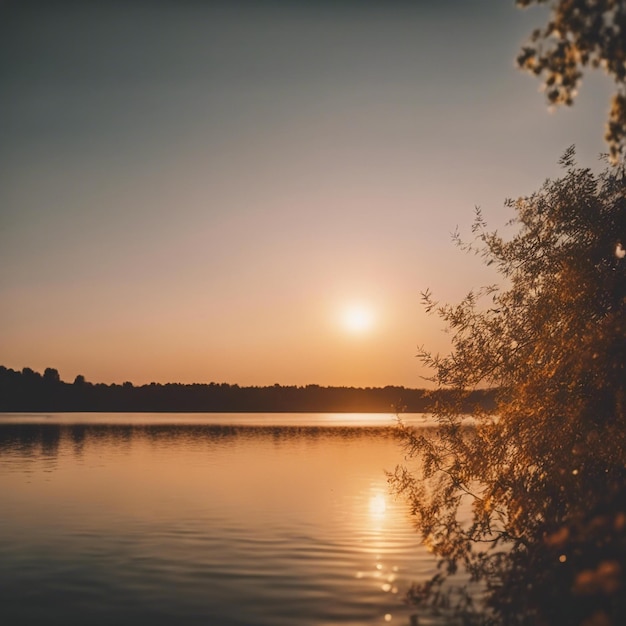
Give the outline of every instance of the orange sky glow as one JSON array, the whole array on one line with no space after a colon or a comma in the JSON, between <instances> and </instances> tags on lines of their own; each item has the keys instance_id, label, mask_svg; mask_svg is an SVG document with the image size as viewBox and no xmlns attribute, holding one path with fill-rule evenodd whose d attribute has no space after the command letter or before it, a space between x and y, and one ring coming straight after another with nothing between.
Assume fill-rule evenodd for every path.
<instances>
[{"instance_id":1,"label":"orange sky glow","mask_svg":"<svg viewBox=\"0 0 626 626\"><path fill-rule=\"evenodd\" d=\"M488 222L499 229L510 217L503 200L534 192L546 177L558 175L558 157L575 142L580 163L594 167L600 152L610 84L601 76L587 76L575 107L549 115L537 82L513 68L517 50L531 30L546 17L542 11L524 12L501 0L448 1L432 3L381 2L155 3L42 3L35 12L16 0L0 4L0 68L5 86L0 117L0 364L17 369L55 367L68 382L81 373L91 382L222 382L253 385L425 386L425 373L415 355L420 344L444 352L449 338L420 305L420 292L429 287L439 301L458 301L470 289L493 281L494 275L452 245L450 234L458 227L468 237L475 205L481 206Z\"/></svg>"}]
</instances>

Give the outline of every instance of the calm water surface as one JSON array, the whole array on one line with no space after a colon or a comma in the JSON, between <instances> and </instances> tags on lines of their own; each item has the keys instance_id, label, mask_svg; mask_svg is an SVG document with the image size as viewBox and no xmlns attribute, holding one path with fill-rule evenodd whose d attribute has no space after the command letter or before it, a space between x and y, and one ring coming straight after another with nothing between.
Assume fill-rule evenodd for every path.
<instances>
[{"instance_id":1,"label":"calm water surface","mask_svg":"<svg viewBox=\"0 0 626 626\"><path fill-rule=\"evenodd\" d=\"M0 415L0 623L10 626L49 624L77 625L176 624L254 625L411 624L417 619L416 609L403 604L403 596L412 581L422 580L434 572L434 563L417 539L404 505L390 497L384 472L403 460L399 443L383 426L394 423L390 415L182 415L92 414ZM419 615L420 624L430 624L428 616Z\"/></svg>"}]
</instances>

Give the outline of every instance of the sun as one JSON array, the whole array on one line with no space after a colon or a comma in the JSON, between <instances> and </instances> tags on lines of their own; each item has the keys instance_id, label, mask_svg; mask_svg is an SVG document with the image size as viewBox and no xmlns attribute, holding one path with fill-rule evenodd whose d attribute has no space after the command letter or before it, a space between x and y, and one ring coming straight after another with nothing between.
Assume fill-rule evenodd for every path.
<instances>
[{"instance_id":1,"label":"sun","mask_svg":"<svg viewBox=\"0 0 626 626\"><path fill-rule=\"evenodd\" d=\"M374 315L371 309L364 305L356 304L344 308L341 317L342 326L349 332L356 334L360 334L369 331L373 327L374 321Z\"/></svg>"}]
</instances>

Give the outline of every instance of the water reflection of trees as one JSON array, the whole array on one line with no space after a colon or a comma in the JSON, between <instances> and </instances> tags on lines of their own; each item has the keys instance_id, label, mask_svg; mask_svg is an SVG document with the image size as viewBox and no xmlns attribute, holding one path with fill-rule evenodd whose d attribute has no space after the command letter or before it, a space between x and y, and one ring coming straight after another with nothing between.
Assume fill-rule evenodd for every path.
<instances>
[{"instance_id":1,"label":"water reflection of trees","mask_svg":"<svg viewBox=\"0 0 626 626\"><path fill-rule=\"evenodd\" d=\"M197 425L183 424L133 424L131 416L127 424L103 424L23 423L15 422L0 424L0 455L7 456L12 454L22 457L38 457L57 458L61 446L65 443L72 445L75 454L81 456L87 445L129 445L136 441L146 441L165 446L191 442L198 444L219 445L244 439L270 439L278 443L296 440L321 441L333 438L355 440L374 437L381 438L399 438L396 429L385 427L296 426L250 426L201 424Z\"/></svg>"},{"instance_id":2,"label":"water reflection of trees","mask_svg":"<svg viewBox=\"0 0 626 626\"><path fill-rule=\"evenodd\" d=\"M57 457L62 435L61 425L55 424L17 424L11 423L0 425L0 455L5 456L11 453L26 457L42 456L47 457Z\"/></svg>"}]
</instances>

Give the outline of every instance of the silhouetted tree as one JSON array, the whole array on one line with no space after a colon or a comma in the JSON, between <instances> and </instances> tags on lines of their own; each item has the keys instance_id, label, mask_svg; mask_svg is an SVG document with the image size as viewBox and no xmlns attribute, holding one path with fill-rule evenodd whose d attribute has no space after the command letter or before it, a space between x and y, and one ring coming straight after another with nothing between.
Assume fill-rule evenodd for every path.
<instances>
[{"instance_id":1,"label":"silhouetted tree","mask_svg":"<svg viewBox=\"0 0 626 626\"><path fill-rule=\"evenodd\" d=\"M22 376L24 380L29 381L39 380L41 379L41 375L37 372L28 367L24 367L21 372Z\"/></svg>"},{"instance_id":2,"label":"silhouetted tree","mask_svg":"<svg viewBox=\"0 0 626 626\"><path fill-rule=\"evenodd\" d=\"M566 172L562 179L546 182L538 193L506 204L515 209L518 232L508 240L487 229L479 211L474 226L477 241L464 247L480 254L500 271L504 283L468 295L458 306L438 305L427 291L424 295L427 310L437 313L452 332L452 353L441 357L422 350L421 359L433 369L433 382L449 392L438 396L432 409L439 426L435 435L404 429L411 464L398 468L391 482L408 496L425 541L440 558L441 570L434 579L413 589L413 599L440 608L455 606L467 620L488 624L579 624L603 626L626 624L625 582L626 578L626 257L626 174L624 164L607 168L600 176L574 165L572 148L561 160ZM474 428L464 422L465 399L471 390L484 386L498 388L495 414L476 408ZM478 608L464 585L453 589L449 577L462 563L472 579L482 584L484 604Z\"/></svg>"},{"instance_id":3,"label":"silhouetted tree","mask_svg":"<svg viewBox=\"0 0 626 626\"><path fill-rule=\"evenodd\" d=\"M553 105L572 105L586 67L602 68L615 80L616 92L613 97L605 137L609 144L611 156L615 159L626 147L626 2L622 0L516 0L518 6L527 7L534 4L550 4L550 17L545 27L536 29L518 57L518 65L543 79L549 103Z\"/></svg>"},{"instance_id":4,"label":"silhouetted tree","mask_svg":"<svg viewBox=\"0 0 626 626\"><path fill-rule=\"evenodd\" d=\"M46 382L51 383L60 383L60 376L58 370L49 367L44 370L43 378Z\"/></svg>"},{"instance_id":5,"label":"silhouetted tree","mask_svg":"<svg viewBox=\"0 0 626 626\"><path fill-rule=\"evenodd\" d=\"M0 366L0 411L195 411L246 412L321 412L326 411L349 412L392 412L395 407L404 407L407 411L419 412L425 407L424 390L399 387L372 388L322 387L314 384L304 387L275 385L268 387L243 387L221 383L183 385L175 383L135 386L129 381L119 384L91 384L78 374L71 385L60 380L57 370L48 367L43 377L28 367L19 372ZM485 393L472 399L489 404L490 398Z\"/></svg>"}]
</instances>

